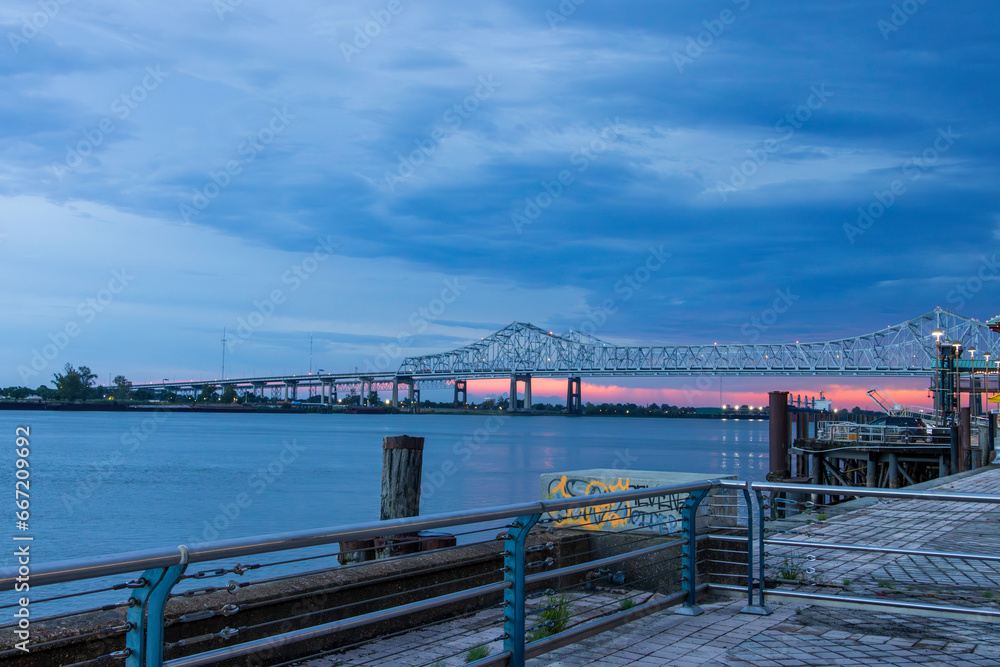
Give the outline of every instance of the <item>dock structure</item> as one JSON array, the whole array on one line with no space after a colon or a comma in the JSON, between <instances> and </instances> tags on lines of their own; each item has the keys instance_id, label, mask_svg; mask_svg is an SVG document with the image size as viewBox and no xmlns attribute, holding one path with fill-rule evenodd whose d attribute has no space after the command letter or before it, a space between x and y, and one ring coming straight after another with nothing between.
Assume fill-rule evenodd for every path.
<instances>
[{"instance_id":1,"label":"dock structure","mask_svg":"<svg viewBox=\"0 0 1000 667\"><path fill-rule=\"evenodd\" d=\"M829 413L792 412L786 416L787 449L778 448L783 465L772 465L770 480L802 484L893 489L918 484L990 464L996 459L995 442L998 414L971 419L965 407L959 423L947 426L874 424L861 422L831 420ZM772 404L772 426L777 419Z\"/></svg>"},{"instance_id":2,"label":"dock structure","mask_svg":"<svg viewBox=\"0 0 1000 667\"><path fill-rule=\"evenodd\" d=\"M797 477L806 479L813 484L879 488L897 488L927 481L951 474L951 428L929 427L878 426L848 422L818 422L816 437L795 439L790 452ZM978 453L979 447L977 443L970 453Z\"/></svg>"},{"instance_id":3,"label":"dock structure","mask_svg":"<svg viewBox=\"0 0 1000 667\"><path fill-rule=\"evenodd\" d=\"M836 414L793 405L787 391L769 391L769 431L770 481L820 485L895 489L970 470L994 462L998 413L982 413L982 399L988 392L988 364L960 361L963 346L955 341L940 341L945 332L937 326L934 331L937 374L932 379L931 390L934 400L934 410L895 404L878 386L867 393L886 412L879 420L863 415ZM975 348L967 350L973 358Z\"/></svg>"}]
</instances>

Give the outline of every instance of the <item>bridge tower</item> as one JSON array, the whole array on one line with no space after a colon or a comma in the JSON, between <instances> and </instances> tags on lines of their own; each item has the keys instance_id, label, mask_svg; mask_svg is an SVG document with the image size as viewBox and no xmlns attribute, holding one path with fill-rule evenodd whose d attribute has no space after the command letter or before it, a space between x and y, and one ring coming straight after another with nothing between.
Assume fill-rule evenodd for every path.
<instances>
[{"instance_id":1,"label":"bridge tower","mask_svg":"<svg viewBox=\"0 0 1000 667\"><path fill-rule=\"evenodd\" d=\"M568 414L580 414L582 411L582 383L580 377L568 377L567 398L566 406Z\"/></svg>"},{"instance_id":2,"label":"bridge tower","mask_svg":"<svg viewBox=\"0 0 1000 667\"><path fill-rule=\"evenodd\" d=\"M326 387L328 387L327 391L326 404L329 406L334 406L337 402L337 389L336 384L334 380L330 380Z\"/></svg>"},{"instance_id":3,"label":"bridge tower","mask_svg":"<svg viewBox=\"0 0 1000 667\"><path fill-rule=\"evenodd\" d=\"M524 389L523 410L527 411L531 411L531 375L515 373L511 375L510 396L510 411L518 411L517 394L517 388L518 382L523 382Z\"/></svg>"},{"instance_id":4,"label":"bridge tower","mask_svg":"<svg viewBox=\"0 0 1000 667\"><path fill-rule=\"evenodd\" d=\"M411 402L412 402L414 396L415 382L411 376L395 376L393 379L392 392L391 407L397 410L400 406L398 393L400 384L407 386L407 395Z\"/></svg>"},{"instance_id":5,"label":"bridge tower","mask_svg":"<svg viewBox=\"0 0 1000 667\"><path fill-rule=\"evenodd\" d=\"M455 380L454 389L454 405L456 408L465 406L468 402L467 391L467 380Z\"/></svg>"}]
</instances>

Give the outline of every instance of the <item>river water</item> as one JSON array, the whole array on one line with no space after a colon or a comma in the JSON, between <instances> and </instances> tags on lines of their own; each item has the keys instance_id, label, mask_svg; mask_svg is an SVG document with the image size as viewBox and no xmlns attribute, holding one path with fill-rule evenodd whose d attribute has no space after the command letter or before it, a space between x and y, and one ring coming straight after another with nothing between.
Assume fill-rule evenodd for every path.
<instances>
[{"instance_id":1,"label":"river water","mask_svg":"<svg viewBox=\"0 0 1000 667\"><path fill-rule=\"evenodd\" d=\"M383 436L406 434L425 437L421 515L538 500L541 474L595 468L616 468L624 478L639 470L704 473L708 477L727 475L760 481L767 472L767 422L763 421L483 415L310 415L0 411L0 465L8 487L7 540L0 565L16 566L14 536L30 536L31 567L66 559L182 545L378 520ZM32 589L32 608L44 616L123 602L127 592L111 591L45 601L49 597L81 593L119 584L132 577L121 575ZM315 560L336 551L335 544L249 557L250 562L272 563L250 577L283 576L330 566L330 558ZM15 527L15 428L30 426L30 529L22 532ZM174 592L198 588L202 579L181 581ZM14 602L12 593L0 599L0 609ZM481 538L489 532L459 537L460 542ZM233 567L235 561L197 567ZM225 578L205 581L225 586Z\"/></svg>"},{"instance_id":2,"label":"river water","mask_svg":"<svg viewBox=\"0 0 1000 667\"><path fill-rule=\"evenodd\" d=\"M539 499L539 474L593 468L669 471L762 479L767 470L767 421L440 415L316 415L25 412L0 411L0 437L8 440L0 460L9 491L9 533L14 533L14 429L20 425L31 426L30 480L32 563L326 526L379 519L382 436L407 434L426 437L421 514L476 508ZM3 565L13 565L12 550L4 549Z\"/></svg>"}]
</instances>

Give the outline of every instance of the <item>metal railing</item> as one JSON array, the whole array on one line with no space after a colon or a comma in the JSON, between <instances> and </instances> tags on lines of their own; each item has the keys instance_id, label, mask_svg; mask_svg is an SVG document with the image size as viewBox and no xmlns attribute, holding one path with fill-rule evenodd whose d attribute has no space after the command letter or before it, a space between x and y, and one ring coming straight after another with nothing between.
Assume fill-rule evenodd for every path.
<instances>
[{"instance_id":1,"label":"metal railing","mask_svg":"<svg viewBox=\"0 0 1000 667\"><path fill-rule=\"evenodd\" d=\"M427 666L459 654L442 652L446 644L464 641L472 665L523 665L525 660L670 607L680 614L699 615L698 593L708 590L746 596L745 614L769 614L768 600L788 600L1000 622L1000 547L984 554L982 546L997 543L992 537L1000 495L709 480L700 482L328 528L58 562L30 570L31 590L58 589L41 603L60 604L90 594L130 593L128 599L84 611L125 614L123 622L101 627L78 638L121 642L119 649L72 662L77 667L118 663L130 667L193 667L241 658L282 665L355 650L385 636L387 623L396 622L389 637L428 629L439 633L411 647L423 650ZM427 539L421 531L460 528L457 545L435 552L449 557L436 563L424 552L394 556L393 548ZM836 495L878 500L860 521L848 522L833 514L851 506L823 506L817 502L835 489ZM383 539L380 560L344 565L352 552L373 552L372 548L330 550L330 546ZM369 564L378 572L364 581L324 580L321 588L303 588L303 577L364 571ZM291 564L334 562L306 572L283 573L246 581L243 577ZM23 573L10 567L0 571L0 587L9 590ZM380 596L349 599L351 589L382 584ZM610 543L582 531L618 525ZM961 539L929 524L943 521L960 522ZM58 591L66 582L96 582L101 585L84 591ZM32 619L33 627L77 614L75 610ZM659 507L656 520L629 514L638 507ZM379 664L397 655L381 653L349 664ZM271 562L232 562L265 554L279 559ZM206 586L205 579L234 576L224 585ZM942 512L938 502L957 503L953 512ZM267 603L274 606L270 616L256 616ZM970 587L955 586L960 574L969 578ZM461 618L460 629L440 629ZM788 507L806 510L788 519ZM419 587L405 577L424 576ZM926 573L940 570L941 581Z\"/></svg>"},{"instance_id":2,"label":"metal railing","mask_svg":"<svg viewBox=\"0 0 1000 667\"><path fill-rule=\"evenodd\" d=\"M903 426L873 425L842 421L821 421L817 427L817 440L846 442L860 446L897 445L913 446L930 445L937 447L950 444L951 430L945 427L921 426Z\"/></svg>"},{"instance_id":3,"label":"metal railing","mask_svg":"<svg viewBox=\"0 0 1000 667\"><path fill-rule=\"evenodd\" d=\"M81 611L125 612L125 621L93 632L93 637L124 636L122 649L72 663L80 667L118 662L128 667L192 667L263 654L276 661L282 649L389 621L437 611L442 618L453 618L449 608L502 598L502 627L490 643L499 649L472 663L522 665L526 659L661 609L680 604L679 613L698 614L697 595L706 588L699 565L697 529L705 514L704 500L722 483L709 481L360 524L58 562L30 569L32 593L60 584L99 581L97 588L51 595L41 602L53 604L94 593L129 592L129 599ZM294 609L276 618L240 621L262 603L225 602L228 595L282 583L302 573L243 582L248 571L257 574L272 566L298 561L343 558L344 552L331 552L328 546L376 539L392 541L426 531L469 526L464 535L479 535L454 549L478 549L483 573L426 585L417 600L395 596L416 591L389 592L375 609L371 600L339 605L335 595L347 587L338 585L318 608ZM552 531L568 522L576 530L622 522L615 536L628 544L611 549L569 549L566 555L552 552ZM594 586L622 575L634 563L630 584L638 590L630 595L608 594L609 586ZM649 514L630 518L627 507L641 504L675 508L651 524ZM268 563L232 563L233 559L285 553L298 556ZM9 590L20 576L16 568L0 569L0 588ZM395 563L397 570L425 553L389 557L370 564ZM199 623L215 623L211 631L197 636L180 632ZM34 626L75 614L64 612L31 620ZM358 566L334 564L305 574L334 572ZM226 585L204 586L204 579L234 576ZM195 610L182 606L201 595L210 602ZM305 656L312 657L346 649L341 645ZM212 564L204 570L189 571L195 564ZM291 603L304 594L279 599ZM753 512L739 512L753 522ZM164 661L165 647L174 657ZM728 511L731 526L737 511ZM435 569L421 565L420 574ZM9 650L0 660L17 654ZM211 648L197 652L198 644ZM108 585L100 580L115 577Z\"/></svg>"},{"instance_id":4,"label":"metal railing","mask_svg":"<svg viewBox=\"0 0 1000 667\"><path fill-rule=\"evenodd\" d=\"M760 597L757 609L766 609L765 600L779 600L1000 623L1000 544L995 537L996 520L1000 519L1000 495L916 490L900 490L796 484L750 483L747 490L755 496L759 531L750 533L747 550L755 552L759 570L753 575ZM839 504L826 506L818 502L835 487L838 494L859 498L864 507ZM800 515L788 514L787 507L806 508ZM716 590L740 590L735 586L713 585ZM864 517L850 517L853 508L865 511ZM714 539L742 542L742 538L720 537Z\"/></svg>"}]
</instances>

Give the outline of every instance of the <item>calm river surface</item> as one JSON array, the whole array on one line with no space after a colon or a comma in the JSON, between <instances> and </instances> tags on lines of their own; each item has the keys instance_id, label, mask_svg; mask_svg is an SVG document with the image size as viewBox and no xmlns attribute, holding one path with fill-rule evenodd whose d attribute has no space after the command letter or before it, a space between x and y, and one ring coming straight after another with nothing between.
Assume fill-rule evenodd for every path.
<instances>
[{"instance_id":1,"label":"calm river surface","mask_svg":"<svg viewBox=\"0 0 1000 667\"><path fill-rule=\"evenodd\" d=\"M32 565L69 558L375 520L379 516L382 436L407 434L426 437L422 514L535 500L540 494L539 474L593 468L670 471L736 475L740 478L762 479L767 470L767 421L537 417L491 417L483 415L316 415L22 412L1 411L0 438L6 438L0 458L8 488L8 533L13 533L14 443L16 425L31 426L31 505ZM8 548L0 562L14 564Z\"/></svg>"}]
</instances>

